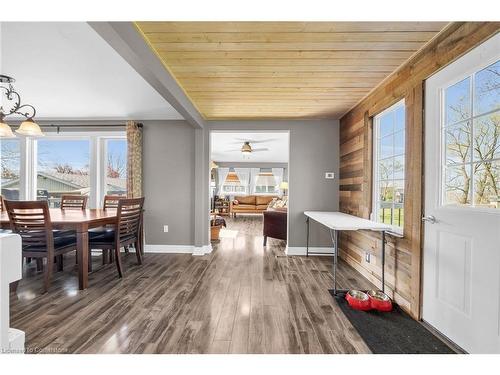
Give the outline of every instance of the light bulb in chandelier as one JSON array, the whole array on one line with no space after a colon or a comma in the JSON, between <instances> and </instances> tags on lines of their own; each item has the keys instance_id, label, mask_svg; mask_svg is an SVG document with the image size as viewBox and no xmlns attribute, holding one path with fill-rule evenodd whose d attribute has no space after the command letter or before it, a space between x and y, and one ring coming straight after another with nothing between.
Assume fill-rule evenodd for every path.
<instances>
[{"instance_id":1,"label":"light bulb in chandelier","mask_svg":"<svg viewBox=\"0 0 500 375\"><path fill-rule=\"evenodd\" d=\"M36 137L40 137L44 136L43 132L41 130L40 126L35 122L34 122L32 118L28 118L28 119L22 122L20 126L15 132L18 134L26 136Z\"/></svg>"}]
</instances>

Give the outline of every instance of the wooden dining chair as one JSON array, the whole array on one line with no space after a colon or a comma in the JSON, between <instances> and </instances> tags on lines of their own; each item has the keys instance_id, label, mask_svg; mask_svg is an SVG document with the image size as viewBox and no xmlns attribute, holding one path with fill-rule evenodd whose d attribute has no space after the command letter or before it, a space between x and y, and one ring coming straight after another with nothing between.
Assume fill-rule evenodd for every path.
<instances>
[{"instance_id":1,"label":"wooden dining chair","mask_svg":"<svg viewBox=\"0 0 500 375\"><path fill-rule=\"evenodd\" d=\"M138 264L142 264L141 242L142 214L144 202L144 197L140 198L126 198L120 199L118 204L116 221L114 229L106 231L103 235L94 237L90 239L89 248L93 249L108 250L114 251L114 257L120 279L123 275L123 271L120 254L120 249L125 246L134 245L136 255Z\"/></svg>"},{"instance_id":2,"label":"wooden dining chair","mask_svg":"<svg viewBox=\"0 0 500 375\"><path fill-rule=\"evenodd\" d=\"M6 200L5 204L9 219L11 230L21 236L22 240L22 256L28 258L34 258L42 262L45 257L47 265L44 270L44 292L47 292L50 285L53 270L54 260L57 259L58 270L62 270L63 262L63 254L69 252L76 250L76 236L60 235L53 231L48 205L48 201L12 201Z\"/></svg>"},{"instance_id":3,"label":"wooden dining chair","mask_svg":"<svg viewBox=\"0 0 500 375\"><path fill-rule=\"evenodd\" d=\"M87 204L88 196L82 195L62 195L61 198L61 203L60 208L63 209L74 209L83 210L87 208Z\"/></svg>"},{"instance_id":4,"label":"wooden dining chair","mask_svg":"<svg viewBox=\"0 0 500 375\"><path fill-rule=\"evenodd\" d=\"M105 195L104 197L103 204L103 208L104 210L109 209L117 209L118 207L118 202L122 199L126 198L127 197L116 195Z\"/></svg>"},{"instance_id":5,"label":"wooden dining chair","mask_svg":"<svg viewBox=\"0 0 500 375\"><path fill-rule=\"evenodd\" d=\"M112 209L117 209L119 200L125 198L124 196L116 195L105 195L103 202L103 210ZM99 236L103 235L108 231L113 230L113 226L104 226L100 227L89 229L89 239L91 240ZM102 264L103 265L113 260L112 252L103 249ZM91 250L89 246L89 259L91 259ZM89 272L92 268L91 262L89 262ZM128 254L128 245L125 249Z\"/></svg>"}]
</instances>

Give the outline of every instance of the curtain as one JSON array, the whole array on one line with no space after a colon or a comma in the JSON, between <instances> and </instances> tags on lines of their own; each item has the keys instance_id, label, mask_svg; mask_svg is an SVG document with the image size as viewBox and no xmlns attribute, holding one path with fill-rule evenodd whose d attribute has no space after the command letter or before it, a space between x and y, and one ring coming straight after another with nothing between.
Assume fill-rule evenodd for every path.
<instances>
[{"instance_id":1,"label":"curtain","mask_svg":"<svg viewBox=\"0 0 500 375\"><path fill-rule=\"evenodd\" d=\"M229 173L230 168L225 168L219 167L217 170L218 183L217 190L217 195L222 195L222 187Z\"/></svg>"},{"instance_id":2,"label":"curtain","mask_svg":"<svg viewBox=\"0 0 500 375\"><path fill-rule=\"evenodd\" d=\"M281 192L280 185L283 180L284 170L283 168L272 168L272 173L275 179L277 187L277 189L280 195L284 192Z\"/></svg>"},{"instance_id":3,"label":"curtain","mask_svg":"<svg viewBox=\"0 0 500 375\"><path fill-rule=\"evenodd\" d=\"M249 172L248 168L234 168L236 174L242 186L245 186L247 192L251 191L250 190L248 187L249 181Z\"/></svg>"},{"instance_id":4,"label":"curtain","mask_svg":"<svg viewBox=\"0 0 500 375\"><path fill-rule=\"evenodd\" d=\"M133 198L142 197L142 149L143 145L142 124L139 124L133 121L127 121L126 125L127 145L127 198Z\"/></svg>"},{"instance_id":5,"label":"curtain","mask_svg":"<svg viewBox=\"0 0 500 375\"><path fill-rule=\"evenodd\" d=\"M250 168L250 186L249 193L251 194L255 194L255 189L258 175L260 172L260 168Z\"/></svg>"}]
</instances>

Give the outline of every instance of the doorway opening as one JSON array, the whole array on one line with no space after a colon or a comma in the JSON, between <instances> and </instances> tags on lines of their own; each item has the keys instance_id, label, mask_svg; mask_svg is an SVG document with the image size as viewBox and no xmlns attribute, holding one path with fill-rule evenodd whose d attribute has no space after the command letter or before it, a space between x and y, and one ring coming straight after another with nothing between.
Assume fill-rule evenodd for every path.
<instances>
[{"instance_id":1,"label":"doorway opening","mask_svg":"<svg viewBox=\"0 0 500 375\"><path fill-rule=\"evenodd\" d=\"M264 246L277 241L285 247L288 236L288 205L289 131L211 131L210 138L210 236L213 244L225 242L233 246L244 236L254 238L254 248Z\"/></svg>"}]
</instances>

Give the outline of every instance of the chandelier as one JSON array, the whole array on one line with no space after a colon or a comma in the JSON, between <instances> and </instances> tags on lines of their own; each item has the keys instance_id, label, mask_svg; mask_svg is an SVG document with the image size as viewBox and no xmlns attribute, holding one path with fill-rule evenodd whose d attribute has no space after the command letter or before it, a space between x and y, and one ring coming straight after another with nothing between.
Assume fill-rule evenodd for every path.
<instances>
[{"instance_id":1,"label":"chandelier","mask_svg":"<svg viewBox=\"0 0 500 375\"><path fill-rule=\"evenodd\" d=\"M4 75L0 75L0 138L11 138L15 136L8 124L3 121L5 117L15 114L20 115L26 118L15 132L18 134L26 136L44 136L38 124L33 120L36 114L35 108L29 104L21 104L21 97L15 90L12 84L15 80L11 77Z\"/></svg>"}]
</instances>

